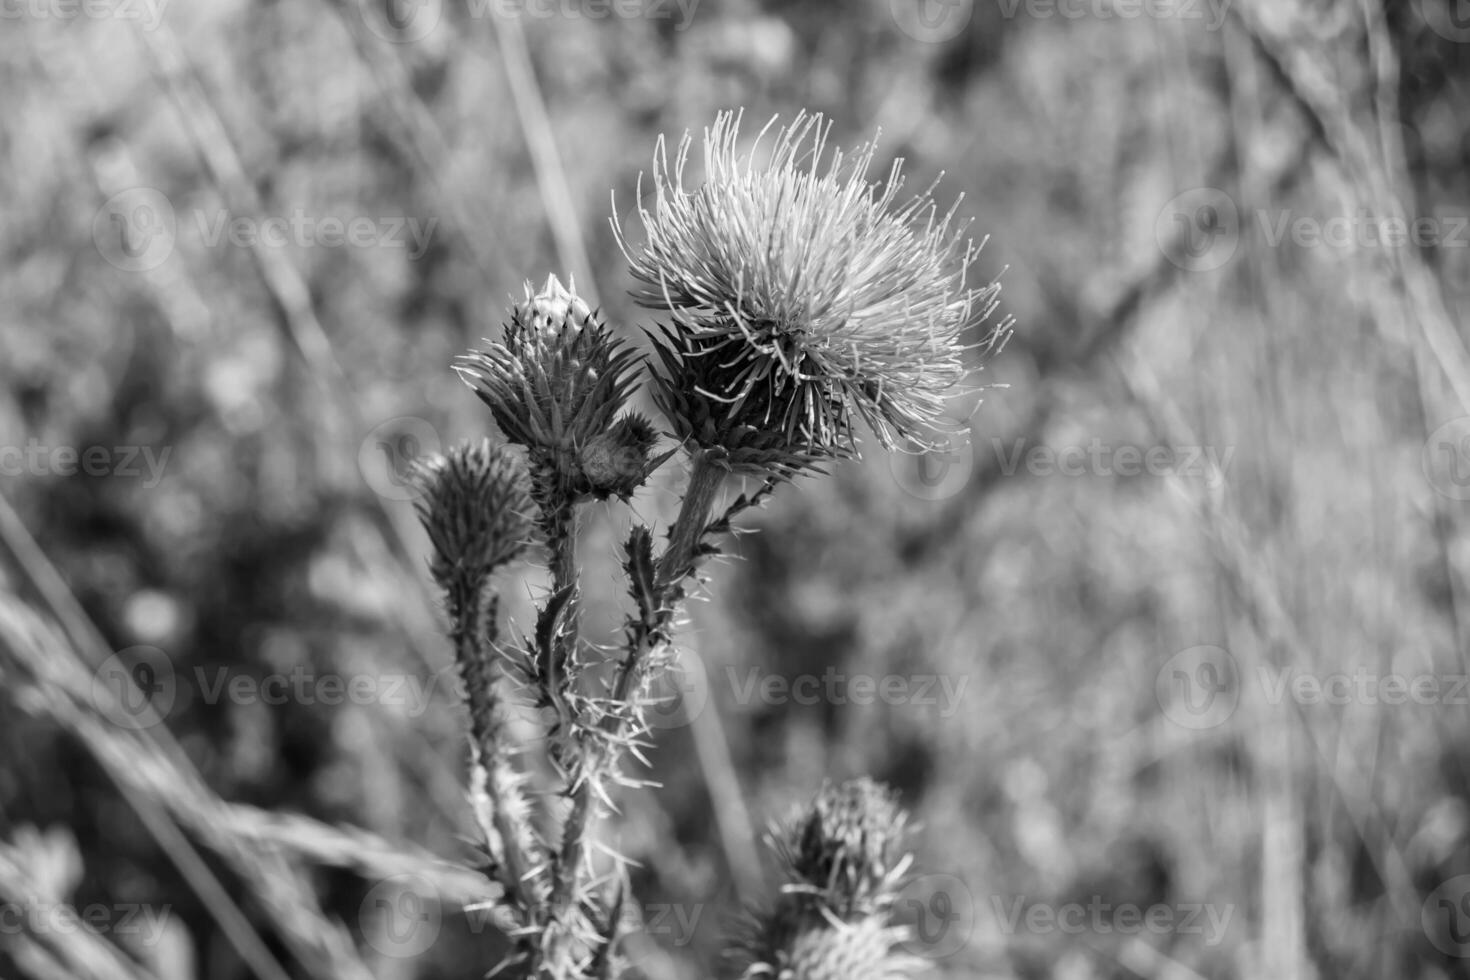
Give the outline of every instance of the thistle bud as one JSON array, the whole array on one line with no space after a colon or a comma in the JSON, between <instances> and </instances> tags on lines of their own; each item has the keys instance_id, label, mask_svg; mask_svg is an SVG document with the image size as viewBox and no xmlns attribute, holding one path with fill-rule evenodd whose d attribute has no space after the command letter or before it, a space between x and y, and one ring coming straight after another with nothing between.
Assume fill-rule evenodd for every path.
<instances>
[{"instance_id":1,"label":"thistle bud","mask_svg":"<svg viewBox=\"0 0 1470 980\"><path fill-rule=\"evenodd\" d=\"M773 835L772 842L788 879L771 908L756 913L728 952L738 975L747 980L823 980L843 978L862 980L894 980L914 975L923 963L901 949L908 930L890 923L890 914L911 858L902 849L908 818L891 792L869 779L858 779L838 786L826 785L813 802Z\"/></svg>"},{"instance_id":2,"label":"thistle bud","mask_svg":"<svg viewBox=\"0 0 1470 980\"><path fill-rule=\"evenodd\" d=\"M658 438L652 425L645 417L630 413L619 419L608 432L595 437L580 450L579 459L580 471L588 492L601 499L614 496L626 499L641 485L658 462L650 459L650 453Z\"/></svg>"},{"instance_id":3,"label":"thistle bud","mask_svg":"<svg viewBox=\"0 0 1470 980\"><path fill-rule=\"evenodd\" d=\"M880 909L890 902L909 860L902 848L908 819L891 791L867 778L825 786L810 806L789 828L779 846L795 878L820 892L825 903L840 914Z\"/></svg>"},{"instance_id":4,"label":"thistle bud","mask_svg":"<svg viewBox=\"0 0 1470 980\"><path fill-rule=\"evenodd\" d=\"M609 430L636 385L640 356L615 337L592 309L577 295L551 276L539 293L527 282L525 301L515 305L501 341L459 357L454 368L488 408L508 441L528 447L534 463L555 463Z\"/></svg>"},{"instance_id":5,"label":"thistle bud","mask_svg":"<svg viewBox=\"0 0 1470 980\"><path fill-rule=\"evenodd\" d=\"M540 333L552 334L564 324L570 323L575 328L593 319L593 311L583 299L576 295L574 279L569 277L570 287L563 286L554 275L549 275L541 291L532 296L530 282L526 284L527 299L520 307L520 313L523 320L530 328Z\"/></svg>"},{"instance_id":6,"label":"thistle bud","mask_svg":"<svg viewBox=\"0 0 1470 980\"><path fill-rule=\"evenodd\" d=\"M425 492L417 504L418 515L430 538L433 550L430 569L436 583L447 591L458 592L465 588L478 589L496 568L517 558L526 546L531 534L533 509L519 459L503 447L483 441L478 444L460 446L422 466L418 475Z\"/></svg>"},{"instance_id":7,"label":"thistle bud","mask_svg":"<svg viewBox=\"0 0 1470 980\"><path fill-rule=\"evenodd\" d=\"M924 973L926 964L916 957L894 950L906 937L905 930L887 925L879 916L871 916L852 923L815 923L795 935L788 948L777 957L776 969L766 973L747 973L747 976L768 976L782 980L906 980Z\"/></svg>"}]
</instances>

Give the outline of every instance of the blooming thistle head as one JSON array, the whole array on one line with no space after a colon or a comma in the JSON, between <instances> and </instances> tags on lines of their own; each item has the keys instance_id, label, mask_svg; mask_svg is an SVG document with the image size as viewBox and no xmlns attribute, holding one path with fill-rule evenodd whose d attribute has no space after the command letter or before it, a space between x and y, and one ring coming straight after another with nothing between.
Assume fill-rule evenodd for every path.
<instances>
[{"instance_id":1,"label":"blooming thistle head","mask_svg":"<svg viewBox=\"0 0 1470 980\"><path fill-rule=\"evenodd\" d=\"M613 334L586 302L552 275L538 293L528 281L524 300L514 306L502 340L457 358L455 370L485 404L508 441L527 447L538 484L554 480L559 493L627 496L646 476L647 456L635 459L632 449L645 444L629 434L633 422L617 419L637 383L641 357ZM582 464L589 451L597 459L602 451L615 453L624 470L610 477L594 465L590 470Z\"/></svg>"},{"instance_id":2,"label":"blooming thistle head","mask_svg":"<svg viewBox=\"0 0 1470 980\"><path fill-rule=\"evenodd\" d=\"M429 536L433 550L430 571L437 584L452 595L465 596L476 592L496 569L520 556L531 537L533 506L526 487L520 460L504 447L482 442L460 446L420 466L417 477L424 492L417 504L418 515Z\"/></svg>"},{"instance_id":3,"label":"blooming thistle head","mask_svg":"<svg viewBox=\"0 0 1470 980\"><path fill-rule=\"evenodd\" d=\"M966 278L977 249L955 222L954 208L942 216L928 191L900 204L900 162L880 181L867 180L876 145L864 144L849 156L834 150L824 165L831 123L803 112L777 132L763 164L755 156L775 122L767 125L748 154L737 151L739 114L722 113L703 138L705 183L687 190L682 175L693 141L686 132L671 165L661 137L654 161L655 204L638 210L646 240L634 248L615 221L616 235L639 286L632 295L642 306L671 312L674 325L659 338L661 369L655 379L657 400L684 440L737 455L762 431L795 450L794 466L855 451L854 418L861 418L887 448L904 439L921 442L941 417L945 399L967 376L966 352L975 347L996 349L1010 332L1007 320L978 344L966 342L966 330L993 312L999 283L970 289Z\"/></svg>"}]
</instances>

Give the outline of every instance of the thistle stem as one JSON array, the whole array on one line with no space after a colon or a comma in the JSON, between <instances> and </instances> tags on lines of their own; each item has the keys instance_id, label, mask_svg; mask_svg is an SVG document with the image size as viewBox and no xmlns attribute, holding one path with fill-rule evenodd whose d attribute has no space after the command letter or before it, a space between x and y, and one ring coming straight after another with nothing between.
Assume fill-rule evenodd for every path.
<instances>
[{"instance_id":1,"label":"thistle stem","mask_svg":"<svg viewBox=\"0 0 1470 980\"><path fill-rule=\"evenodd\" d=\"M533 854L536 844L532 828L524 821L526 809L519 791L520 780L506 752L490 663L490 648L498 634L498 599L492 595L482 604L480 583L460 582L447 592L456 662L465 687L471 721L473 783L484 790L486 806L475 799L476 818L489 844L498 836L501 845L496 876L517 907L525 908L532 904L525 892L527 870L540 864Z\"/></svg>"},{"instance_id":2,"label":"thistle stem","mask_svg":"<svg viewBox=\"0 0 1470 980\"><path fill-rule=\"evenodd\" d=\"M714 462L707 451L694 452L692 459L693 467L677 519L670 533L669 545L659 561L659 583L665 592L691 572L697 562L699 545L710 522L710 515L715 498L726 475L726 470Z\"/></svg>"},{"instance_id":3,"label":"thistle stem","mask_svg":"<svg viewBox=\"0 0 1470 980\"><path fill-rule=\"evenodd\" d=\"M580 608L576 591L579 584L576 550L579 522L578 505L569 493L554 484L544 495L542 528L550 554L551 594L555 596L568 589L572 590L560 615L559 627L553 634L539 666L545 702L556 712L556 735L569 738L572 725L571 713L566 703L566 694L572 686L572 657L579 641L580 629Z\"/></svg>"},{"instance_id":4,"label":"thistle stem","mask_svg":"<svg viewBox=\"0 0 1470 980\"><path fill-rule=\"evenodd\" d=\"M635 632L619 668L612 699L615 704L628 704L637 688L650 652L666 640L665 632L673 613L670 603L678 584L697 564L699 544L710 521L710 512L726 472L701 451L694 454L692 472L668 545L658 564L660 610L654 623L642 624ZM558 908L571 897L578 865L591 819L594 782L604 777L602 769L614 760L616 750L608 747L615 742L597 741L587 746L580 760L571 807L563 827L557 879L552 896L553 907ZM604 716L601 726L605 734L621 736L628 723L627 715L614 712Z\"/></svg>"}]
</instances>

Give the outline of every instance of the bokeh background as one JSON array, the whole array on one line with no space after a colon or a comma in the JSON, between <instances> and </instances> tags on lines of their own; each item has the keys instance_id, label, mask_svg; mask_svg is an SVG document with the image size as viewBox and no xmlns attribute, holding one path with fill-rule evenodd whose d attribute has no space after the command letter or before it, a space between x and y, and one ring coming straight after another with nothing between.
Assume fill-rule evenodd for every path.
<instances>
[{"instance_id":1,"label":"bokeh background","mask_svg":"<svg viewBox=\"0 0 1470 980\"><path fill-rule=\"evenodd\" d=\"M1466 690L1470 365L1462 321L1470 280L1470 21L1457 0L684 0L203 2L18 0L0 7L0 244L0 977L334 977L345 963L378 978L477 977L505 944L473 899L462 716L404 472L412 458L491 431L489 417L447 367L455 354L494 334L525 280L569 275L630 338L653 321L634 307L608 218L633 214L655 143L744 106L748 136L774 113L826 112L842 146L881 134L875 174L901 156L916 190L934 181L988 239L976 271L1001 280L1016 336L954 409L958 432L946 454L867 456L780 490L711 576L685 636L687 710L662 727L651 759L662 788L627 794L619 827L646 924L628 950L649 979L712 976L726 918L760 891L759 830L830 779L867 774L890 783L916 815L916 883L901 904L938 976L1002 978L1439 978L1470 975L1470 690ZM615 629L620 591L610 550L632 515L667 527L682 475L673 464L631 506L598 507L584 542L593 621ZM504 583L521 623L545 576L533 563ZM150 691L153 714L116 710L119 669Z\"/></svg>"}]
</instances>

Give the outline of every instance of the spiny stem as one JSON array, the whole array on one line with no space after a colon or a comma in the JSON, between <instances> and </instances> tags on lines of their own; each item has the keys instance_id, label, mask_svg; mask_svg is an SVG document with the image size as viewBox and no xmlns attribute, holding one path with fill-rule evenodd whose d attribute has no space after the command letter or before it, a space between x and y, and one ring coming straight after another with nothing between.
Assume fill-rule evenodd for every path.
<instances>
[{"instance_id":1,"label":"spiny stem","mask_svg":"<svg viewBox=\"0 0 1470 980\"><path fill-rule=\"evenodd\" d=\"M542 525L550 555L550 568L553 594L578 586L579 574L576 562L576 545L579 523L577 505L566 492L552 492L544 509ZM563 613L562 620L561 641L552 644L552 662L543 666L549 668L548 676L553 682L552 687L565 682L567 661L577 642L579 631L579 617L577 607L577 596L573 594Z\"/></svg>"},{"instance_id":2,"label":"spiny stem","mask_svg":"<svg viewBox=\"0 0 1470 980\"><path fill-rule=\"evenodd\" d=\"M495 874L516 907L528 907L525 877L528 870L542 863L536 860L534 835L529 825L517 823L517 814L524 816L524 807L515 799L520 781L505 748L489 653L498 632L498 598L492 595L482 602L483 583L463 580L447 591L456 662L465 686L471 721L473 782L482 785L490 807L488 815L476 800L476 817L490 845L497 836L502 848Z\"/></svg>"},{"instance_id":3,"label":"spiny stem","mask_svg":"<svg viewBox=\"0 0 1470 980\"><path fill-rule=\"evenodd\" d=\"M707 451L700 450L692 454L693 467L677 519L670 533L669 545L659 560L658 578L661 588L665 592L691 572L697 562L699 545L710 522L710 513L717 493L726 475L726 470L714 462Z\"/></svg>"},{"instance_id":4,"label":"spiny stem","mask_svg":"<svg viewBox=\"0 0 1470 980\"><path fill-rule=\"evenodd\" d=\"M697 564L700 541L710 521L711 508L726 473L703 452L693 454L693 468L668 545L658 563L659 609L655 623L641 623L634 631L614 685L612 699L614 704L630 704L652 650L667 640L666 629L673 616L672 600L678 591L677 585ZM558 878L551 902L556 909L571 896L578 864L592 814L593 783L604 776L602 768L613 761L615 751L608 740L589 743L579 762L572 804L563 828ZM611 713L603 717L601 727L606 734L620 736L629 723L624 715Z\"/></svg>"}]
</instances>

